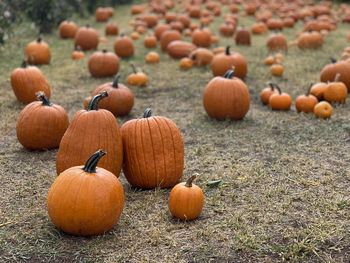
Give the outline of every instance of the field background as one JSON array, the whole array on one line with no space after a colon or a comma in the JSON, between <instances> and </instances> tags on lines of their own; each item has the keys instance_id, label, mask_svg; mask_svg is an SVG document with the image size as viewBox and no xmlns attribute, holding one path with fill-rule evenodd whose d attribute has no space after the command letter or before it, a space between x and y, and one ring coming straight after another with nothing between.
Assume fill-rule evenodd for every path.
<instances>
[{"instance_id":1,"label":"field background","mask_svg":"<svg viewBox=\"0 0 350 263\"><path fill-rule=\"evenodd\" d=\"M212 76L210 68L195 68L189 71L180 71L176 60L171 59L158 48L162 62L158 65L144 65L143 58L148 51L143 46L143 38L135 42L137 49L135 56L129 61L123 59L120 72L122 82L126 82L126 77L131 71L128 64L131 60L150 76L150 84L146 89L132 88L136 98L135 105L129 117L118 119L120 125L127 120L140 117L145 108L151 106L155 115L160 115L172 118L181 130L185 141L185 166L184 179L197 172L200 178L195 182L204 189L206 198L205 208L199 219L192 222L179 222L170 216L167 206L169 190L138 191L130 188L122 174L121 178L126 194L125 208L117 227L102 236L91 238L70 237L55 229L48 217L46 207L46 194L55 177L55 158L57 151L28 152L17 141L15 128L17 116L24 106L16 100L10 85L10 72L21 64L25 45L36 38L36 30L28 23L24 22L16 28L12 39L0 49L0 176L1 180L0 201L0 262L241 262L350 262L350 205L349 200L350 178L350 111L349 104L336 108L330 121L317 119L312 115L299 114L292 110L288 112L273 112L259 102L259 93L267 81L274 80L295 99L297 95L304 93L308 83L319 81L319 72L329 61L330 56L338 57L347 45L346 38L349 26L341 24L326 39L323 48L316 51L301 51L292 46L285 56L285 73L282 79L273 79L262 62L268 54L265 44L268 35L252 37L252 47L235 47L232 38L221 39L219 45L231 44L233 49L244 55L249 63L246 81L250 91L251 107L243 121L216 121L208 118L202 106L202 91ZM52 52L52 64L40 67L51 83L53 88L51 101L64 107L71 118L76 111L82 108L82 100L97 86L111 79L92 79L87 69L87 59L74 62L69 58L73 45L71 40L60 40L56 34L44 35L44 40L50 44ZM131 18L128 6L116 7L113 19L125 33L131 32L128 22ZM80 25L90 24L98 28L102 36L104 25L95 23L94 17L73 19ZM302 25L299 21L295 28L283 30L289 41L294 40ZM240 24L249 27L253 22L252 18L241 16ZM208 181L222 179L220 187L211 188L206 185ZM215 34L223 19L222 15L210 26ZM109 43L99 46L112 50L115 37L109 37Z\"/></svg>"}]
</instances>

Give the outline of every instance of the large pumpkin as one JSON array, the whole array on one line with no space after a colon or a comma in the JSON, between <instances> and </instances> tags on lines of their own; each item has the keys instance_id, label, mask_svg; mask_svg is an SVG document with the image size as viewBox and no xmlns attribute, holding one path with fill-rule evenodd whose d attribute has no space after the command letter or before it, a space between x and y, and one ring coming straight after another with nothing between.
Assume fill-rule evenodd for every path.
<instances>
[{"instance_id":1,"label":"large pumpkin","mask_svg":"<svg viewBox=\"0 0 350 263\"><path fill-rule=\"evenodd\" d=\"M47 198L47 207L50 218L55 226L65 232L73 235L82 236L90 236L102 234L112 228L118 221L123 210L125 197L123 186L114 174L100 167L96 167L101 157L105 155L105 151L99 150L78 166L71 167L60 174L55 180L49 190ZM86 161L85 165L82 164Z\"/></svg>"},{"instance_id":2,"label":"large pumpkin","mask_svg":"<svg viewBox=\"0 0 350 263\"><path fill-rule=\"evenodd\" d=\"M33 64L37 65L44 64L49 64L51 59L51 52L48 44L39 37L37 40L31 42L26 46L25 51L25 56L29 64Z\"/></svg>"},{"instance_id":3,"label":"large pumpkin","mask_svg":"<svg viewBox=\"0 0 350 263\"><path fill-rule=\"evenodd\" d=\"M107 52L107 50L103 50L102 52L98 51L92 54L89 59L88 64L89 71L92 76L95 77L108 77L113 76L117 74L119 70L119 60L118 56L111 52Z\"/></svg>"},{"instance_id":4,"label":"large pumpkin","mask_svg":"<svg viewBox=\"0 0 350 263\"><path fill-rule=\"evenodd\" d=\"M203 104L206 111L209 116L216 119L222 120L228 118L234 120L239 120L243 118L249 110L250 104L250 98L248 88L243 81L238 78L234 77L234 71L229 69L223 77L216 77L211 80L207 85L204 91L203 98Z\"/></svg>"},{"instance_id":5,"label":"large pumpkin","mask_svg":"<svg viewBox=\"0 0 350 263\"><path fill-rule=\"evenodd\" d=\"M156 116L151 116L151 109L146 109L143 118L129 121L122 126L122 132L124 151L124 159L123 170L126 178L130 184L134 187L145 189L151 189L156 187L167 188L172 187L178 183L183 174L184 162L184 146L183 139L179 130L174 122L166 117Z\"/></svg>"},{"instance_id":6,"label":"large pumpkin","mask_svg":"<svg viewBox=\"0 0 350 263\"><path fill-rule=\"evenodd\" d=\"M11 74L11 85L17 99L18 100L24 103L29 103L37 100L37 96L36 98L36 93L42 90L49 99L51 93L51 89L50 85L48 81L39 68L35 66L28 66L26 61L23 61L22 66L13 70Z\"/></svg>"},{"instance_id":7,"label":"large pumpkin","mask_svg":"<svg viewBox=\"0 0 350 263\"><path fill-rule=\"evenodd\" d=\"M97 49L97 47L99 43L99 36L97 31L93 28L91 28L88 24L87 26L79 28L75 36L74 43L75 47L79 46L83 50L90 50Z\"/></svg>"},{"instance_id":8,"label":"large pumpkin","mask_svg":"<svg viewBox=\"0 0 350 263\"><path fill-rule=\"evenodd\" d=\"M122 163L122 155L123 153L121 135L119 126L113 114L109 111L102 109L98 109L98 102L103 98L108 96L108 92L103 92L94 97L90 102L87 110L79 110L74 116L70 124L61 141L57 155L56 162L56 170L58 174L73 166L80 165L88 158L91 153L97 149L102 148L108 151L108 156L99 164L104 168L116 175L119 176Z\"/></svg>"},{"instance_id":9,"label":"large pumpkin","mask_svg":"<svg viewBox=\"0 0 350 263\"><path fill-rule=\"evenodd\" d=\"M37 96L39 100L29 104L20 112L16 127L16 132L19 142L26 148L32 150L40 150L57 148L59 146L61 139L69 124L68 116L64 109L60 106L55 104L52 104L43 92L39 92Z\"/></svg>"},{"instance_id":10,"label":"large pumpkin","mask_svg":"<svg viewBox=\"0 0 350 263\"><path fill-rule=\"evenodd\" d=\"M226 46L226 50L224 53L220 53L214 56L214 57L211 64L212 71L214 76L223 76L226 72L234 67L235 69L235 76L240 77L238 78L244 79L247 73L247 62L245 58L240 54L237 52L231 53L230 50L230 46Z\"/></svg>"},{"instance_id":11,"label":"large pumpkin","mask_svg":"<svg viewBox=\"0 0 350 263\"><path fill-rule=\"evenodd\" d=\"M334 59L332 59L332 64L329 64L324 67L321 72L320 76L320 80L323 82L333 81L338 73L339 75L340 73L339 81L344 83L347 87L349 93L350 91L350 63L349 63L345 61L340 61L338 62Z\"/></svg>"}]
</instances>

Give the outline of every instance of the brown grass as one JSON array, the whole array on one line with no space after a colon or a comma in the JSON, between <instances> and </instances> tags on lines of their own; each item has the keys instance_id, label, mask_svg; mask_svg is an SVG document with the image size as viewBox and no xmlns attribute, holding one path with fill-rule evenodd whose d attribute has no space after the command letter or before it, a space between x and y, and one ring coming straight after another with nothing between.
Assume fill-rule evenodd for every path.
<instances>
[{"instance_id":1,"label":"brown grass","mask_svg":"<svg viewBox=\"0 0 350 263\"><path fill-rule=\"evenodd\" d=\"M210 69L195 69L185 72L178 70L178 62L161 53L160 65L144 65L143 58L147 51L142 46L142 40L137 41L137 54L132 60L150 76L150 85L145 89L132 88L136 97L135 106L130 116L119 120L120 123L140 116L146 107L152 106L155 114L166 116L174 120L182 132L185 142L186 161L185 178L195 173L201 174L197 182L205 191L206 201L204 211L198 220L191 222L179 222L171 217L167 208L168 190L136 191L121 177L126 193L126 204L119 224L103 236L92 238L79 238L66 235L56 229L49 220L46 209L46 197L48 189L55 178L55 159L56 151L30 152L24 149L17 140L15 131L16 119L23 105L16 101L9 80L10 71L21 63L23 46L37 35L26 22L16 29L14 37L0 50L0 114L0 168L1 180L0 203L0 257L2 262L205 262L350 262L350 202L349 198L350 180L350 123L350 109L348 104L337 108L330 120L318 120L313 115L299 114L294 111L286 112L273 112L260 104L258 97L260 91L270 79L269 70L261 63L268 53L265 46L266 36L253 36L253 47L233 47L246 56L249 62L249 75L247 79L251 97L251 108L245 119L239 122L225 121L221 122L209 119L202 106L202 92L206 84L212 77ZM59 40L56 35L47 35L46 39L52 47L53 57L51 65L41 67L53 86L52 101L62 105L71 117L82 105L82 101L94 87L110 80L90 78L85 61L74 62L70 61L71 41ZM339 56L343 48L347 45L345 36L347 29L345 25L339 25L339 29L331 33L322 49L315 51L301 51L294 47L286 55L285 64L286 70L284 78L275 80L295 99L297 95L304 93L307 83L318 81L320 71L332 55ZM124 29L130 19L127 7L117 7L115 19ZM302 26L299 22L295 29L288 29L284 32L291 41ZM121 79L125 80L130 71L127 61L122 61ZM92 17L87 20L76 19L81 25L88 22L102 30L102 25L94 23ZM209 187L206 182L218 179L223 180L219 187ZM254 20L242 16L242 24L249 26ZM222 39L220 45L232 44L232 39ZM215 30L223 19L219 18L211 28ZM107 46L111 51L114 38L110 38Z\"/></svg>"}]
</instances>

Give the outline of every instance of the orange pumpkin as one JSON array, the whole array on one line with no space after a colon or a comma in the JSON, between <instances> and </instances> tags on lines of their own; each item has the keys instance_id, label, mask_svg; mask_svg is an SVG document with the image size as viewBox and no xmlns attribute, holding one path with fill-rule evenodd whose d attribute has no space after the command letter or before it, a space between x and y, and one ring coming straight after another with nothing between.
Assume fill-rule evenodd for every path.
<instances>
[{"instance_id":1,"label":"orange pumpkin","mask_svg":"<svg viewBox=\"0 0 350 263\"><path fill-rule=\"evenodd\" d=\"M287 41L284 35L280 34L274 34L270 36L267 41L267 46L270 51L275 51L282 50L287 51L288 49Z\"/></svg>"},{"instance_id":2,"label":"orange pumpkin","mask_svg":"<svg viewBox=\"0 0 350 263\"><path fill-rule=\"evenodd\" d=\"M40 37L35 41L33 41L28 44L27 45L25 49L25 56L29 64L39 65L42 64L49 64L51 59L51 52L48 44Z\"/></svg>"},{"instance_id":3,"label":"orange pumpkin","mask_svg":"<svg viewBox=\"0 0 350 263\"><path fill-rule=\"evenodd\" d=\"M84 58L85 57L85 53L83 52L79 46L78 47L74 49L71 55L71 58L74 60L79 60Z\"/></svg>"},{"instance_id":4,"label":"orange pumpkin","mask_svg":"<svg viewBox=\"0 0 350 263\"><path fill-rule=\"evenodd\" d=\"M333 113L333 107L328 102L324 101L320 102L314 107L314 113L316 117L326 119L330 118Z\"/></svg>"},{"instance_id":5,"label":"orange pumpkin","mask_svg":"<svg viewBox=\"0 0 350 263\"><path fill-rule=\"evenodd\" d=\"M279 92L275 89L275 84L270 82L268 83L269 87L263 89L260 93L260 98L261 102L265 105L269 103L269 99L272 94L275 94Z\"/></svg>"},{"instance_id":6,"label":"orange pumpkin","mask_svg":"<svg viewBox=\"0 0 350 263\"><path fill-rule=\"evenodd\" d=\"M127 83L131 85L138 86L143 87L141 86L146 86L148 82L148 78L146 74L142 72L137 72L136 67L132 64L129 65L133 68L133 73L128 76L127 79Z\"/></svg>"},{"instance_id":7,"label":"orange pumpkin","mask_svg":"<svg viewBox=\"0 0 350 263\"><path fill-rule=\"evenodd\" d=\"M281 91L280 87L276 84L275 85L276 90L277 88L278 93L274 94L271 95L269 99L269 105L272 110L289 110L292 104L292 100L290 95Z\"/></svg>"},{"instance_id":8,"label":"orange pumpkin","mask_svg":"<svg viewBox=\"0 0 350 263\"><path fill-rule=\"evenodd\" d=\"M329 83L328 84L323 94L323 99L331 103L345 103L345 102L347 98L348 92L347 88L344 83L339 81L340 77L341 77L339 73L336 76L334 81Z\"/></svg>"},{"instance_id":9,"label":"orange pumpkin","mask_svg":"<svg viewBox=\"0 0 350 263\"><path fill-rule=\"evenodd\" d=\"M284 68L283 65L279 64L273 64L270 68L271 74L274 76L278 76L278 77L282 76L284 72Z\"/></svg>"},{"instance_id":10,"label":"orange pumpkin","mask_svg":"<svg viewBox=\"0 0 350 263\"><path fill-rule=\"evenodd\" d=\"M310 94L314 95L319 101L323 100L323 96L324 92L325 91L327 87L327 83L319 82L321 83L317 83L313 85L312 86L310 90Z\"/></svg>"},{"instance_id":11,"label":"orange pumpkin","mask_svg":"<svg viewBox=\"0 0 350 263\"><path fill-rule=\"evenodd\" d=\"M181 69L186 70L187 70L193 67L193 60L189 58L185 57L186 58L182 58L180 61L180 65L179 63Z\"/></svg>"},{"instance_id":12,"label":"orange pumpkin","mask_svg":"<svg viewBox=\"0 0 350 263\"><path fill-rule=\"evenodd\" d=\"M152 64L159 63L160 61L160 57L158 53L153 51L151 52L149 52L145 57L145 62L148 63Z\"/></svg>"},{"instance_id":13,"label":"orange pumpkin","mask_svg":"<svg viewBox=\"0 0 350 263\"><path fill-rule=\"evenodd\" d=\"M181 34L176 30L168 30L163 33L162 34L160 39L160 43L162 51L166 51L167 50L167 46L173 41L177 40L181 40L182 38Z\"/></svg>"},{"instance_id":14,"label":"orange pumpkin","mask_svg":"<svg viewBox=\"0 0 350 263\"><path fill-rule=\"evenodd\" d=\"M193 50L194 51L196 48L197 47L193 44L192 43L179 40L175 40L175 41L170 42L168 46L167 47L167 51L169 55L173 58L178 59L189 56Z\"/></svg>"},{"instance_id":15,"label":"orange pumpkin","mask_svg":"<svg viewBox=\"0 0 350 263\"><path fill-rule=\"evenodd\" d=\"M250 46L251 44L251 37L250 33L247 29L243 28L237 30L235 37L235 41L236 45L245 45Z\"/></svg>"},{"instance_id":16,"label":"orange pumpkin","mask_svg":"<svg viewBox=\"0 0 350 263\"><path fill-rule=\"evenodd\" d=\"M114 44L114 50L117 55L122 58L126 58L130 57L134 55L134 49L135 51L134 45L131 39L123 34L121 34L121 36L117 38Z\"/></svg>"},{"instance_id":17,"label":"orange pumpkin","mask_svg":"<svg viewBox=\"0 0 350 263\"><path fill-rule=\"evenodd\" d=\"M146 36L144 39L144 46L147 48L156 48L157 46L157 40L156 36L152 35L148 35L150 36Z\"/></svg>"},{"instance_id":18,"label":"orange pumpkin","mask_svg":"<svg viewBox=\"0 0 350 263\"><path fill-rule=\"evenodd\" d=\"M107 24L106 23L105 30L105 35L109 36L110 35L118 35L119 31L119 28L117 24L111 22Z\"/></svg>"},{"instance_id":19,"label":"orange pumpkin","mask_svg":"<svg viewBox=\"0 0 350 263\"><path fill-rule=\"evenodd\" d=\"M65 20L61 22L59 26L59 36L64 39L69 38L74 38L76 33L78 29L78 27L73 21Z\"/></svg>"},{"instance_id":20,"label":"orange pumpkin","mask_svg":"<svg viewBox=\"0 0 350 263\"><path fill-rule=\"evenodd\" d=\"M350 73L349 75L350 69L350 63L349 63L345 61L341 61L337 62L333 57L332 59L332 63L328 65L325 66L322 70L320 76L320 80L323 82L333 81L338 73L340 74L339 81L344 83L347 87L349 93L350 91Z\"/></svg>"},{"instance_id":21,"label":"orange pumpkin","mask_svg":"<svg viewBox=\"0 0 350 263\"><path fill-rule=\"evenodd\" d=\"M191 52L191 54L189 56L193 61L195 65L200 66L205 66L210 65L212 61L214 56L213 52L205 48L198 48Z\"/></svg>"},{"instance_id":22,"label":"orange pumpkin","mask_svg":"<svg viewBox=\"0 0 350 263\"><path fill-rule=\"evenodd\" d=\"M200 47L210 47L211 45L211 35L207 30L201 29L196 29L192 34L192 43L197 46Z\"/></svg>"},{"instance_id":23,"label":"orange pumpkin","mask_svg":"<svg viewBox=\"0 0 350 263\"><path fill-rule=\"evenodd\" d=\"M88 63L88 67L89 71L93 77L106 77L113 76L117 74L119 70L119 60L118 56L113 53L106 50L102 50L102 52L100 51L94 52L90 57Z\"/></svg>"},{"instance_id":24,"label":"orange pumpkin","mask_svg":"<svg viewBox=\"0 0 350 263\"><path fill-rule=\"evenodd\" d=\"M305 95L301 95L296 98L295 104L297 111L297 112L301 112L308 113L315 111L314 110L315 105L318 103L318 100L314 95L310 94L310 91L312 87L312 84L311 84L306 94Z\"/></svg>"},{"instance_id":25,"label":"orange pumpkin","mask_svg":"<svg viewBox=\"0 0 350 263\"><path fill-rule=\"evenodd\" d=\"M99 43L99 36L97 31L89 26L88 24L87 26L79 28L75 36L74 43L75 47L80 46L81 49L85 51L86 50L91 50L96 49Z\"/></svg>"}]
</instances>

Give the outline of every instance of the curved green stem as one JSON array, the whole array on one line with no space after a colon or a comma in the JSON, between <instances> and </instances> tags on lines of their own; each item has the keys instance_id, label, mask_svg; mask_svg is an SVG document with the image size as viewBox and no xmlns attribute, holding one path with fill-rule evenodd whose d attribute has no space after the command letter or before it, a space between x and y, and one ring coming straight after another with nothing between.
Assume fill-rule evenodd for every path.
<instances>
[{"instance_id":1,"label":"curved green stem","mask_svg":"<svg viewBox=\"0 0 350 263\"><path fill-rule=\"evenodd\" d=\"M232 79L234 76L234 70L230 70L232 69L229 70L225 73L223 77L227 79Z\"/></svg>"},{"instance_id":2,"label":"curved green stem","mask_svg":"<svg viewBox=\"0 0 350 263\"><path fill-rule=\"evenodd\" d=\"M152 116L152 109L150 108L146 108L145 112L144 110L143 118L148 118Z\"/></svg>"},{"instance_id":3,"label":"curved green stem","mask_svg":"<svg viewBox=\"0 0 350 263\"><path fill-rule=\"evenodd\" d=\"M42 104L46 106L50 106L53 104L49 101L48 97L46 97L44 92L42 91L40 91L36 93L37 97L38 100L42 101Z\"/></svg>"},{"instance_id":4,"label":"curved green stem","mask_svg":"<svg viewBox=\"0 0 350 263\"><path fill-rule=\"evenodd\" d=\"M90 102L88 106L87 111L96 110L98 110L98 104L100 100L106 97L108 97L108 95L107 91L104 91L99 94L93 97Z\"/></svg>"},{"instance_id":5,"label":"curved green stem","mask_svg":"<svg viewBox=\"0 0 350 263\"><path fill-rule=\"evenodd\" d=\"M188 187L192 187L192 185L193 181L198 177L195 175L194 175L190 177L186 182L185 186Z\"/></svg>"},{"instance_id":6,"label":"curved green stem","mask_svg":"<svg viewBox=\"0 0 350 263\"><path fill-rule=\"evenodd\" d=\"M120 75L118 75L120 74L116 75L112 83L112 87L114 88L118 88L119 81Z\"/></svg>"},{"instance_id":7,"label":"curved green stem","mask_svg":"<svg viewBox=\"0 0 350 263\"><path fill-rule=\"evenodd\" d=\"M96 173L96 167L99 161L106 153L104 150L99 150L93 154L86 162L83 168L82 168L85 172L92 173Z\"/></svg>"}]
</instances>

